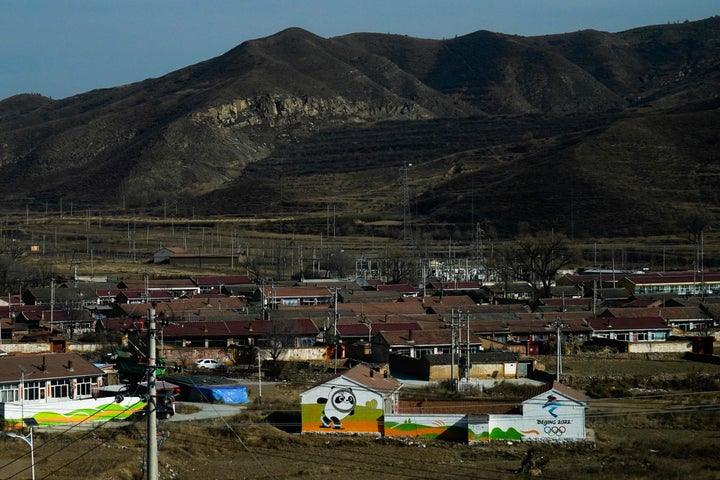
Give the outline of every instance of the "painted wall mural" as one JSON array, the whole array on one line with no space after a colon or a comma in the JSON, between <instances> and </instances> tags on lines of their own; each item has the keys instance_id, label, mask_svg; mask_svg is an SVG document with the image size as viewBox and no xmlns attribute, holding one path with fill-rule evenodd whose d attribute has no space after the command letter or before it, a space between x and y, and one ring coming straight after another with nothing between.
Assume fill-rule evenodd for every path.
<instances>
[{"instance_id":1,"label":"painted wall mural","mask_svg":"<svg viewBox=\"0 0 720 480\"><path fill-rule=\"evenodd\" d=\"M522 414L405 414L397 411L397 396L391 396L386 399L382 394L340 377L301 393L302 432L325 432L370 433L393 437L411 437L468 442L486 442L496 440L527 441L576 441L585 439L585 410L587 406L585 396L560 384L521 403Z\"/></svg>"},{"instance_id":2,"label":"painted wall mural","mask_svg":"<svg viewBox=\"0 0 720 480\"><path fill-rule=\"evenodd\" d=\"M0 415L7 426L12 427L21 427L23 418L33 418L41 425L70 424L88 421L102 421L127 419L147 404L140 397L134 396L123 397L121 402L115 402L113 398L108 398L38 402L27 402L23 405L16 403L8 403L0 404Z\"/></svg>"},{"instance_id":3,"label":"painted wall mural","mask_svg":"<svg viewBox=\"0 0 720 480\"><path fill-rule=\"evenodd\" d=\"M585 438L585 403L564 395L557 391L551 390L523 402L523 415L490 415L488 436L488 440L549 440L556 441L581 440Z\"/></svg>"},{"instance_id":4,"label":"painted wall mural","mask_svg":"<svg viewBox=\"0 0 720 480\"><path fill-rule=\"evenodd\" d=\"M384 422L384 435L396 437L418 437L430 439L439 439L466 442L468 438L468 426L467 415L426 415L386 415Z\"/></svg>"},{"instance_id":5,"label":"painted wall mural","mask_svg":"<svg viewBox=\"0 0 720 480\"><path fill-rule=\"evenodd\" d=\"M302 432L315 432L341 431L363 433L380 433L380 425L383 414L382 405L383 400L381 396L369 390L346 384L326 384L314 388L302 394Z\"/></svg>"}]
</instances>

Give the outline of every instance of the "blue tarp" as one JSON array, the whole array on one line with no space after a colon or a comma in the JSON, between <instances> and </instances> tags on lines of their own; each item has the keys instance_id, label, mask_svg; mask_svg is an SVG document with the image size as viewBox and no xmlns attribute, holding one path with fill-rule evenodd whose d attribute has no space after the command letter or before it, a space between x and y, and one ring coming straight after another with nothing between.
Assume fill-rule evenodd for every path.
<instances>
[{"instance_id":1,"label":"blue tarp","mask_svg":"<svg viewBox=\"0 0 720 480\"><path fill-rule=\"evenodd\" d=\"M210 386L193 386L190 390L189 400L197 402L209 402L214 403L219 402L229 404L249 403L246 387L241 385L214 385Z\"/></svg>"}]
</instances>

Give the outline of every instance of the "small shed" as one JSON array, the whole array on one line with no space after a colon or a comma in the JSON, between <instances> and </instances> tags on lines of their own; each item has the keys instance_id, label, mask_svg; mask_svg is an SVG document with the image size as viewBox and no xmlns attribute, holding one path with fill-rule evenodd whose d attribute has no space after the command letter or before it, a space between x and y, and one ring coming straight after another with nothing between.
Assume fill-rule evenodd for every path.
<instances>
[{"instance_id":1,"label":"small shed","mask_svg":"<svg viewBox=\"0 0 720 480\"><path fill-rule=\"evenodd\" d=\"M321 433L337 432L382 434L383 415L395 412L401 385L397 380L389 376L388 370L376 371L364 365L360 364L350 369L339 373L301 393L302 433L312 432Z\"/></svg>"},{"instance_id":2,"label":"small shed","mask_svg":"<svg viewBox=\"0 0 720 480\"><path fill-rule=\"evenodd\" d=\"M487 433L481 433L479 440L511 440L534 441L582 441L586 440L585 419L585 412L587 408L587 397L582 393L558 382L554 381L538 388L535 394L521 403L522 414L489 415ZM477 429L470 426L471 431L478 430L482 431L484 427Z\"/></svg>"}]
</instances>

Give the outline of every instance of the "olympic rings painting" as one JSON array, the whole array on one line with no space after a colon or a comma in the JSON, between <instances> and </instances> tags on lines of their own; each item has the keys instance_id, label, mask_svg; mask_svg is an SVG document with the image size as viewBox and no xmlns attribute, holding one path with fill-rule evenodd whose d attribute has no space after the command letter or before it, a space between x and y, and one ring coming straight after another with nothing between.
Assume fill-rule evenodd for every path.
<instances>
[{"instance_id":1,"label":"olympic rings painting","mask_svg":"<svg viewBox=\"0 0 720 480\"><path fill-rule=\"evenodd\" d=\"M545 426L544 429L544 433L548 435L549 436L555 437L559 437L563 435L566 431L566 427L564 426Z\"/></svg>"}]
</instances>

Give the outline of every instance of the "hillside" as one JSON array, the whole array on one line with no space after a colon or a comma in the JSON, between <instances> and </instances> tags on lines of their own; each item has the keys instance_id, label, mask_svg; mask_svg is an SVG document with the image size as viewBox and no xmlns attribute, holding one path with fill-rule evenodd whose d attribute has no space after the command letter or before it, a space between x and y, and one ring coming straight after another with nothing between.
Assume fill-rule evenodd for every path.
<instances>
[{"instance_id":1,"label":"hillside","mask_svg":"<svg viewBox=\"0 0 720 480\"><path fill-rule=\"evenodd\" d=\"M309 230L331 203L345 226L402 218L401 168L408 163L408 194L414 224L427 230L483 222L501 233L514 234L522 223L533 229L553 229L574 235L655 233L675 229L684 216L700 211L711 217L717 216L717 144L720 17L701 21L646 27L618 33L587 31L537 37L522 37L482 31L447 40L427 40L395 35L358 33L326 39L296 28L242 44L220 56L153 79L58 100L35 95L20 95L0 101L0 180L6 208L65 203L112 208L159 208L170 203L183 213L292 217L298 228Z\"/></svg>"}]
</instances>

